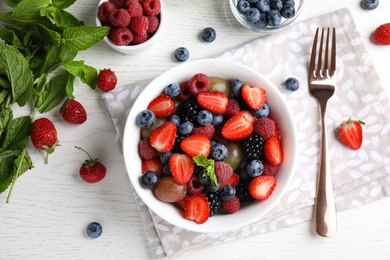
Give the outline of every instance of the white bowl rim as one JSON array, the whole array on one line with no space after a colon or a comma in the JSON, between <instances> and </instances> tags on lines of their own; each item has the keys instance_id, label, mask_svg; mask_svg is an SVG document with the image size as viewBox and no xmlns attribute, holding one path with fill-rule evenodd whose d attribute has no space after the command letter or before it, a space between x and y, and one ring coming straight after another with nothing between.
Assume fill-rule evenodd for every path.
<instances>
[{"instance_id":1,"label":"white bowl rim","mask_svg":"<svg viewBox=\"0 0 390 260\"><path fill-rule=\"evenodd\" d=\"M240 228L260 220L266 214L278 203L288 188L294 174L297 158L297 140L296 127L291 114L278 89L269 81L258 72L250 68L235 62L216 59L200 59L187 62L174 67L161 74L151 81L148 85L139 95L133 105L127 117L123 135L123 153L126 169L133 188L146 206L164 220L176 226L190 231L207 233L210 232L222 232ZM163 91L164 87L174 82L178 83L188 79L196 73L204 73L210 76L215 76L223 78L231 72L237 73L228 78L241 78L249 84L260 84L267 92L267 98L273 98L269 104L272 112L272 103L277 103L278 107L277 111L273 110L273 115L278 114L275 118L280 128L282 136L287 138L282 138L283 149L285 158L283 163L279 168L277 176L278 182L272 195L266 200L261 202L257 201L233 214L219 214L215 215L202 224L198 224L193 221L187 220L182 216L182 211L176 206L159 201L153 194L153 192L142 187L139 180L141 169L141 160L138 153L137 145L140 139L140 134L133 134L140 130L136 123L136 117L138 113L146 108L146 104L153 98ZM282 174L287 174L286 178L280 178ZM239 220L234 223L231 223L232 220ZM283 115L283 120L278 122L281 118ZM128 143L133 145L125 145Z\"/></svg>"}]
</instances>

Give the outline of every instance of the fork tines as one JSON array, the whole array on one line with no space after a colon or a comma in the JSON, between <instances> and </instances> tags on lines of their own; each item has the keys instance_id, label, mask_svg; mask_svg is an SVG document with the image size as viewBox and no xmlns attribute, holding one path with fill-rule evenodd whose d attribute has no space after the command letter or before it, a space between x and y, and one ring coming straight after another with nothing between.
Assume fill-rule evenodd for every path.
<instances>
[{"instance_id":1,"label":"fork tines","mask_svg":"<svg viewBox=\"0 0 390 260\"><path fill-rule=\"evenodd\" d=\"M329 28L327 28L325 48L325 53L323 54L324 45L323 47L325 30L323 27L321 30L321 37L319 47L317 43L320 30L321 29L317 28L313 44L310 63L310 72L315 78L319 77L320 78L328 78L333 76L335 72L336 66L336 37L335 28L332 28L332 36L330 36L331 33ZM332 38L331 42L331 46L330 67L329 64L329 51L330 37ZM319 51L317 63L316 62L316 52Z\"/></svg>"}]
</instances>

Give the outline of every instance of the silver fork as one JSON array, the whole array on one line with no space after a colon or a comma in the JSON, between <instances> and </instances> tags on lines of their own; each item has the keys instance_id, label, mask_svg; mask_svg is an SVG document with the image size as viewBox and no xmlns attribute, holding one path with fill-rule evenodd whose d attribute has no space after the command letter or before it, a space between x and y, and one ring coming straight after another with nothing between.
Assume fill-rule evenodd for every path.
<instances>
[{"instance_id":1,"label":"silver fork","mask_svg":"<svg viewBox=\"0 0 390 260\"><path fill-rule=\"evenodd\" d=\"M320 155L319 169L317 183L317 190L314 211L314 215L316 231L319 235L326 237L332 236L336 233L337 227L336 212L331 175L328 153L327 126L326 115L327 101L331 98L335 91L336 48L335 27L332 31L332 37L329 28L327 29L326 40L324 38L324 29L321 30L321 36L318 47L319 28L317 28L313 44L309 69L309 91L319 102L321 114L321 132ZM329 49L331 46L330 57L330 64L329 61ZM323 55L323 49L325 49L325 53ZM325 46L323 46L324 40L325 40ZM332 39L330 44L330 37Z\"/></svg>"}]
</instances>

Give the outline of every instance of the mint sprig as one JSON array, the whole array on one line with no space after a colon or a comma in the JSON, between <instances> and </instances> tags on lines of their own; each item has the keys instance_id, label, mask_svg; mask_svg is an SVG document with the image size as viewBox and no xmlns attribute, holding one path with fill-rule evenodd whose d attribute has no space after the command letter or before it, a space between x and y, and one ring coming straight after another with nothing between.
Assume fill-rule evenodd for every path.
<instances>
[{"instance_id":1,"label":"mint sprig","mask_svg":"<svg viewBox=\"0 0 390 260\"><path fill-rule=\"evenodd\" d=\"M214 160L210 159L208 159L202 154L194 157L193 158L193 159L196 165L202 167L204 170L202 176L203 177L204 177L208 176L210 179L214 187L218 187L217 177L216 177L214 164Z\"/></svg>"}]
</instances>

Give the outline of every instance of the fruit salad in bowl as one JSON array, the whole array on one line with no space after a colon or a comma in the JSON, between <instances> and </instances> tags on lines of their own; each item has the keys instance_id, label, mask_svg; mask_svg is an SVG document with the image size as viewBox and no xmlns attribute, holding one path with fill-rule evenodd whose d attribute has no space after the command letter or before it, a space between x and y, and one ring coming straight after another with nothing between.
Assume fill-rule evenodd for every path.
<instances>
[{"instance_id":1,"label":"fruit salad in bowl","mask_svg":"<svg viewBox=\"0 0 390 260\"><path fill-rule=\"evenodd\" d=\"M163 219L172 224L184 229L197 232L220 232L242 227L259 220L278 203L288 187L293 175L297 158L297 142L296 129L290 112L278 89L258 72L237 63L213 59L204 59L185 63L170 69L156 78L142 91L129 112L124 131L123 142L123 152L127 172L133 187L144 203L155 213Z\"/></svg>"}]
</instances>

